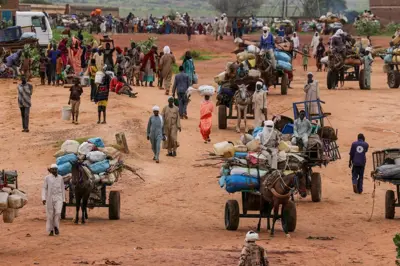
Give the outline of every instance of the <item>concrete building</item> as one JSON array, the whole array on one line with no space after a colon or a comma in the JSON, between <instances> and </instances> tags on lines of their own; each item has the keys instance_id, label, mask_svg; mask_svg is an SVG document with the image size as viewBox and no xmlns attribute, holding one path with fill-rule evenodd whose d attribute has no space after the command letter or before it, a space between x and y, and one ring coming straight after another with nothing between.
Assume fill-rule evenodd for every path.
<instances>
[{"instance_id":1,"label":"concrete building","mask_svg":"<svg viewBox=\"0 0 400 266\"><path fill-rule=\"evenodd\" d=\"M11 20L15 21L15 12L18 11L19 4L19 0L4 0L0 1L0 19L8 21Z\"/></svg>"},{"instance_id":2,"label":"concrete building","mask_svg":"<svg viewBox=\"0 0 400 266\"><path fill-rule=\"evenodd\" d=\"M391 22L395 22L399 23L400 21L400 0L370 0L370 9L374 15L375 14L380 20L382 24L387 24Z\"/></svg>"}]
</instances>

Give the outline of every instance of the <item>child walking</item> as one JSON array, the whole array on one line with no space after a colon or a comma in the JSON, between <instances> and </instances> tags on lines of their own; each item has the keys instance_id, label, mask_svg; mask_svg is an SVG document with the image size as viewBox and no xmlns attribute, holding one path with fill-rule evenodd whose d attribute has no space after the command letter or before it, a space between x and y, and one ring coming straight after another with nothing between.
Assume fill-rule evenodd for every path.
<instances>
[{"instance_id":1,"label":"child walking","mask_svg":"<svg viewBox=\"0 0 400 266\"><path fill-rule=\"evenodd\" d=\"M95 77L96 73L98 70L97 68L95 59L91 59L90 65L88 71L90 79L90 83L91 89L90 98L92 102L93 100L94 102L96 93L97 89L97 86L95 82Z\"/></svg>"},{"instance_id":2,"label":"child walking","mask_svg":"<svg viewBox=\"0 0 400 266\"><path fill-rule=\"evenodd\" d=\"M22 71L24 76L25 76L27 82L29 82L31 75L31 69L32 61L28 52L24 53L24 59L22 65L21 71Z\"/></svg>"},{"instance_id":3,"label":"child walking","mask_svg":"<svg viewBox=\"0 0 400 266\"><path fill-rule=\"evenodd\" d=\"M74 84L70 89L70 95L68 104L72 105L71 106L73 124L78 124L78 120L80 103L80 99L83 92L83 90L79 83L80 83L80 81L78 77L75 77L74 80Z\"/></svg>"},{"instance_id":4,"label":"child walking","mask_svg":"<svg viewBox=\"0 0 400 266\"><path fill-rule=\"evenodd\" d=\"M303 48L302 52L303 52L302 58L303 60L303 67L304 71L307 71L308 69L308 63L309 53L309 49L308 45L304 45Z\"/></svg>"},{"instance_id":5,"label":"child walking","mask_svg":"<svg viewBox=\"0 0 400 266\"><path fill-rule=\"evenodd\" d=\"M56 63L56 86L59 86L60 84L60 79L62 83L62 85L64 85L63 76L62 78L63 65L63 61L60 53L58 53Z\"/></svg>"},{"instance_id":6,"label":"child walking","mask_svg":"<svg viewBox=\"0 0 400 266\"><path fill-rule=\"evenodd\" d=\"M96 94L95 97L95 103L97 103L98 107L98 120L97 124L106 124L106 109L108 102L109 92L110 78L107 74L103 79L104 81L97 88ZM101 113L103 113L103 122L101 122Z\"/></svg>"},{"instance_id":7,"label":"child walking","mask_svg":"<svg viewBox=\"0 0 400 266\"><path fill-rule=\"evenodd\" d=\"M44 54L42 51L39 63L39 72L41 80L41 85L45 85L46 71L47 69L48 59Z\"/></svg>"}]
</instances>

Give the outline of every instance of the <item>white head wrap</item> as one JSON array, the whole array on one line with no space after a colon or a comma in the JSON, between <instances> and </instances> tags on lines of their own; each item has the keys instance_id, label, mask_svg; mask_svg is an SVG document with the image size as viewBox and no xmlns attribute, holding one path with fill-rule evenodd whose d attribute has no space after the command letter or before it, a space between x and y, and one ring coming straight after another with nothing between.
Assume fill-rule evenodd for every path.
<instances>
[{"instance_id":1,"label":"white head wrap","mask_svg":"<svg viewBox=\"0 0 400 266\"><path fill-rule=\"evenodd\" d=\"M308 75L314 76L313 75L313 73L312 72L308 72L307 76Z\"/></svg>"},{"instance_id":2,"label":"white head wrap","mask_svg":"<svg viewBox=\"0 0 400 266\"><path fill-rule=\"evenodd\" d=\"M257 233L253 231L249 231L246 235L245 241L248 242L254 242L258 240L259 240L259 236L258 233Z\"/></svg>"},{"instance_id":3,"label":"white head wrap","mask_svg":"<svg viewBox=\"0 0 400 266\"><path fill-rule=\"evenodd\" d=\"M268 37L270 32L270 28L266 26L265 26L261 29L263 30L263 35L264 39ZM266 33L264 31L268 31Z\"/></svg>"},{"instance_id":4,"label":"white head wrap","mask_svg":"<svg viewBox=\"0 0 400 266\"><path fill-rule=\"evenodd\" d=\"M163 49L164 54L170 54L171 51L169 46L165 46Z\"/></svg>"},{"instance_id":5,"label":"white head wrap","mask_svg":"<svg viewBox=\"0 0 400 266\"><path fill-rule=\"evenodd\" d=\"M263 85L263 82L259 81L256 83L256 91L257 89L257 88L260 84L262 90Z\"/></svg>"},{"instance_id":6,"label":"white head wrap","mask_svg":"<svg viewBox=\"0 0 400 266\"><path fill-rule=\"evenodd\" d=\"M371 47L367 47L365 50L369 52L372 52L372 48Z\"/></svg>"},{"instance_id":7,"label":"white head wrap","mask_svg":"<svg viewBox=\"0 0 400 266\"><path fill-rule=\"evenodd\" d=\"M339 37L339 36L344 34L343 30L342 29L338 29L334 35L335 37Z\"/></svg>"},{"instance_id":8,"label":"white head wrap","mask_svg":"<svg viewBox=\"0 0 400 266\"><path fill-rule=\"evenodd\" d=\"M58 169L58 168L57 164L52 164L50 167L50 169Z\"/></svg>"},{"instance_id":9,"label":"white head wrap","mask_svg":"<svg viewBox=\"0 0 400 266\"><path fill-rule=\"evenodd\" d=\"M155 111L159 111L160 110L159 106L155 105L154 107L153 105L152 111L154 112Z\"/></svg>"},{"instance_id":10,"label":"white head wrap","mask_svg":"<svg viewBox=\"0 0 400 266\"><path fill-rule=\"evenodd\" d=\"M170 96L168 98L168 102L170 99L174 99L174 97Z\"/></svg>"},{"instance_id":11,"label":"white head wrap","mask_svg":"<svg viewBox=\"0 0 400 266\"><path fill-rule=\"evenodd\" d=\"M269 141L271 137L274 130L274 122L272 120L268 120L264 122L264 127L262 133L262 145L266 145Z\"/></svg>"}]
</instances>

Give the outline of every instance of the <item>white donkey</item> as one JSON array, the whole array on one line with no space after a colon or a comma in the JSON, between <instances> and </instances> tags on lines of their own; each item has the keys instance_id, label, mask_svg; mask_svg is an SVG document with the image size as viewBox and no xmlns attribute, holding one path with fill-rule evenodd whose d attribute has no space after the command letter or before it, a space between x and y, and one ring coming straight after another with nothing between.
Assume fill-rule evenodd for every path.
<instances>
[{"instance_id":1,"label":"white donkey","mask_svg":"<svg viewBox=\"0 0 400 266\"><path fill-rule=\"evenodd\" d=\"M245 129L246 134L248 132L247 123L247 112L248 106L251 102L251 96L249 92L247 90L248 85L242 84L237 86L240 88L235 92L234 97L235 102L237 111L237 119L236 132L240 134L241 121L242 117L244 119Z\"/></svg>"}]
</instances>

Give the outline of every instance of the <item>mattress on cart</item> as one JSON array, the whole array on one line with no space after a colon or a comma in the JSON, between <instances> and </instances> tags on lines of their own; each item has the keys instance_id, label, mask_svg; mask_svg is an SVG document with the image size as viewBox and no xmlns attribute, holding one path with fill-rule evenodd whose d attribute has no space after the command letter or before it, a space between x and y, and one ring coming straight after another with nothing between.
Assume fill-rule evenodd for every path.
<instances>
[{"instance_id":1,"label":"mattress on cart","mask_svg":"<svg viewBox=\"0 0 400 266\"><path fill-rule=\"evenodd\" d=\"M387 165L383 165L379 167L376 169L374 174L376 179L391 180L400 180L400 165L389 164Z\"/></svg>"}]
</instances>

